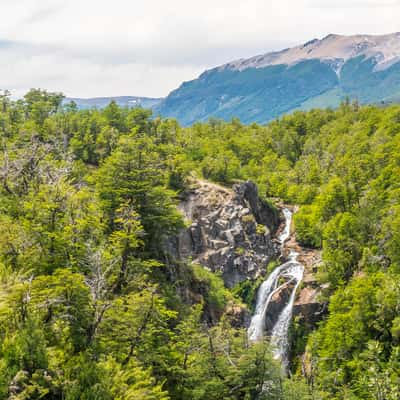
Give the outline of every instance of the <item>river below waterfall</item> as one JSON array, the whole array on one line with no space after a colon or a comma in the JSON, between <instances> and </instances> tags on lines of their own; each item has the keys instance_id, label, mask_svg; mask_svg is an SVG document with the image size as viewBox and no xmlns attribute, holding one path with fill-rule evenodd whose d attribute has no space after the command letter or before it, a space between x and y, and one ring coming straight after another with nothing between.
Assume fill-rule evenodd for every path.
<instances>
[{"instance_id":1,"label":"river below waterfall","mask_svg":"<svg viewBox=\"0 0 400 400\"><path fill-rule=\"evenodd\" d=\"M254 341L262 340L266 334L266 319L270 310L269 307L274 294L286 287L292 287L289 298L280 313L270 333L270 341L274 357L281 360L284 369L288 368L288 357L289 343L288 334L293 312L293 307L298 287L303 277L304 267L297 259L298 253L290 249L289 257L287 261L274 269L258 289L256 307L248 331L249 340ZM292 211L284 207L283 212L285 219L285 225L283 230L279 237L281 245L281 252L283 255L285 248L285 243L290 236L290 230L292 218Z\"/></svg>"}]
</instances>

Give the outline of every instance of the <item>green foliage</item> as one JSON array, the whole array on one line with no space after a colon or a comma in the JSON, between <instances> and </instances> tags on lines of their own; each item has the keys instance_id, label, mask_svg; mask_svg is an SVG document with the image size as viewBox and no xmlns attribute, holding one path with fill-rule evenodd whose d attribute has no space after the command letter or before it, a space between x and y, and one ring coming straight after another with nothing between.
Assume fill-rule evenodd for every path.
<instances>
[{"instance_id":1,"label":"green foliage","mask_svg":"<svg viewBox=\"0 0 400 400\"><path fill-rule=\"evenodd\" d=\"M269 65L262 68L252 68L247 66L241 70L230 68L217 68L206 71L197 78L181 85L155 107L155 111L163 116L177 118L183 125L190 125L197 122L218 118L228 121L238 117L243 123L250 124L255 122L263 124L285 114L289 114L296 110L310 110L316 108L337 108L345 98L355 99L363 104L376 104L399 101L399 74L400 66L398 62L383 70L377 70L375 59L359 56L346 61L340 70L340 75L335 74L332 67L318 59L304 60L288 67L284 65Z\"/></svg>"},{"instance_id":2,"label":"green foliage","mask_svg":"<svg viewBox=\"0 0 400 400\"><path fill-rule=\"evenodd\" d=\"M173 193L166 188L165 164L157 150L156 144L150 137L136 137L122 136L114 152L104 162L94 178L105 211L109 217L109 223L113 227L117 217L117 210L123 205L130 205L140 214L140 220L145 232L144 241L148 250L156 251L164 238L177 232L178 228L183 227L182 219L176 208L173 199Z\"/></svg>"},{"instance_id":3,"label":"green foliage","mask_svg":"<svg viewBox=\"0 0 400 400\"><path fill-rule=\"evenodd\" d=\"M105 400L117 399L154 400L183 399L239 399L271 396L282 399L281 374L265 345L249 347L245 331L231 327L224 311L237 300L224 286L220 277L202 268L171 260L167 252L166 241L183 227L183 219L177 209L176 190L185 191L188 176L202 170L213 179L227 181L237 179L241 162L236 154L247 141L231 143L232 150L220 152L216 149L199 164L195 161L208 152L190 141L188 132L182 130L174 120L152 119L148 110L120 108L113 102L102 111L93 110L79 111L73 104L62 106L63 95L32 89L21 101L11 101L7 93L0 97L0 309L0 399ZM244 128L236 121L229 129L232 133ZM270 384L265 396L261 389L265 380ZM251 152L244 155L250 161Z\"/></svg>"},{"instance_id":4,"label":"green foliage","mask_svg":"<svg viewBox=\"0 0 400 400\"><path fill-rule=\"evenodd\" d=\"M318 212L316 212L316 206L312 205L304 205L294 216L294 220L296 228L296 233L299 243L305 246L317 248L321 246L322 242L321 224Z\"/></svg>"},{"instance_id":5,"label":"green foliage","mask_svg":"<svg viewBox=\"0 0 400 400\"><path fill-rule=\"evenodd\" d=\"M348 213L338 213L327 223L323 233L324 239L324 262L323 269L327 275L326 279L334 285L337 286L350 279L356 269L358 260L360 259L360 248L359 244L361 240L360 235L360 229L357 218Z\"/></svg>"},{"instance_id":6,"label":"green foliage","mask_svg":"<svg viewBox=\"0 0 400 400\"><path fill-rule=\"evenodd\" d=\"M6 93L0 96L0 387L0 399L238 399L307 399L311 398L336 399L398 399L400 327L399 319L400 223L400 157L400 107L385 108L365 107L345 102L336 110L313 110L307 113L297 112L266 125L242 125L236 118L228 123L212 120L183 129L173 120L152 119L149 110L120 108L114 102L103 110L78 110L73 105L62 106L62 95L32 89L23 100L12 101ZM294 219L298 241L304 245L322 249L323 264L318 272L330 301L329 316L308 340L295 338L294 353L307 352L303 360L311 360L310 390L298 378L284 379L266 344L249 345L245 330L232 328L226 310L239 299L251 306L259 282L245 281L229 292L219 276L197 266L173 260L167 251L167 240L183 227L183 220L177 209L177 193L189 190L187 183L193 175L228 184L245 179L255 180L264 199L279 198L301 206ZM292 333L309 336L309 332L296 322ZM302 76L304 65L294 70Z\"/></svg>"},{"instance_id":7,"label":"green foliage","mask_svg":"<svg viewBox=\"0 0 400 400\"><path fill-rule=\"evenodd\" d=\"M238 284L232 289L232 293L239 298L248 306L249 310L254 310L257 290L263 281L263 277L253 281L249 279L242 282Z\"/></svg>"},{"instance_id":8,"label":"green foliage","mask_svg":"<svg viewBox=\"0 0 400 400\"><path fill-rule=\"evenodd\" d=\"M242 71L226 68L222 69L218 68L204 72L198 79L185 83L171 94L154 109L162 115L177 118L183 125L189 125L198 121L204 121L212 117L227 120L234 118L239 118L246 123L256 122L264 123L296 107L303 102L337 86L338 78L331 67L317 60L312 60L298 63L291 67L287 68L283 65L269 66L262 68L247 68Z\"/></svg>"},{"instance_id":9,"label":"green foliage","mask_svg":"<svg viewBox=\"0 0 400 400\"><path fill-rule=\"evenodd\" d=\"M206 286L205 295L206 306L210 307L218 313L221 313L224 309L228 301L232 299L232 297L230 293L224 286L222 279L211 272L202 267L198 265L192 265L194 276L198 284Z\"/></svg>"},{"instance_id":10,"label":"green foliage","mask_svg":"<svg viewBox=\"0 0 400 400\"><path fill-rule=\"evenodd\" d=\"M345 288L338 291L331 299L329 318L319 331L314 334L310 343L317 365L316 373L323 393L327 394L322 398L341 399L349 389L356 398L367 399L397 399L399 394L398 390L400 379L400 370L398 366L398 342L391 330L396 332L397 322L396 318L400 307L399 286L396 277L380 273L375 275L357 277Z\"/></svg>"}]
</instances>

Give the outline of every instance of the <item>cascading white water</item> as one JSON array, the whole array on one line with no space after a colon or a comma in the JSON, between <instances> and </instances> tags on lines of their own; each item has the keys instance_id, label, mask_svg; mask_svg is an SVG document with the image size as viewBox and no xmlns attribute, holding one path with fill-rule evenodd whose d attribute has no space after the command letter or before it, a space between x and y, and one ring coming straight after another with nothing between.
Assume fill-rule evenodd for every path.
<instances>
[{"instance_id":1,"label":"cascading white water","mask_svg":"<svg viewBox=\"0 0 400 400\"><path fill-rule=\"evenodd\" d=\"M248 331L249 340L256 341L263 338L265 330L265 322L269 304L274 294L286 285L296 282L290 296L289 300L279 316L277 321L272 330L271 337L271 344L273 348L274 357L281 360L285 369L287 366L288 336L288 332L292 316L293 306L297 289L302 279L304 267L297 261L298 254L292 250L289 256L289 260L275 269L262 284L258 291L257 298L256 309L251 321ZM281 244L281 250L283 251L285 241L289 238L292 215L292 212L286 208L282 211L285 217L285 225L284 229L279 237ZM278 285L280 277L285 277L285 283L279 286Z\"/></svg>"},{"instance_id":2,"label":"cascading white water","mask_svg":"<svg viewBox=\"0 0 400 400\"><path fill-rule=\"evenodd\" d=\"M282 232L279 236L279 240L281 243L282 249L284 246L285 241L289 238L290 234L291 225L292 217L292 213L289 209L285 208L284 207L283 212L285 219L285 224L284 229Z\"/></svg>"},{"instance_id":3,"label":"cascading white water","mask_svg":"<svg viewBox=\"0 0 400 400\"><path fill-rule=\"evenodd\" d=\"M281 271L284 265L276 268L269 276L267 280L263 282L258 291L257 298L255 314L253 315L248 331L248 336L251 341L256 341L262 339L265 329L265 318L267 309L271 299L276 290Z\"/></svg>"},{"instance_id":4,"label":"cascading white water","mask_svg":"<svg viewBox=\"0 0 400 400\"><path fill-rule=\"evenodd\" d=\"M298 286L300 285L303 275L304 267L296 259L298 254L295 252L291 252L290 257L289 265L285 270L284 275L294 281L295 285L291 293L288 303L282 311L277 321L272 330L271 337L271 343L275 360L276 359L280 359L285 370L288 368L288 360L287 355L289 347L289 342L288 333L290 324L292 317L293 307Z\"/></svg>"}]
</instances>

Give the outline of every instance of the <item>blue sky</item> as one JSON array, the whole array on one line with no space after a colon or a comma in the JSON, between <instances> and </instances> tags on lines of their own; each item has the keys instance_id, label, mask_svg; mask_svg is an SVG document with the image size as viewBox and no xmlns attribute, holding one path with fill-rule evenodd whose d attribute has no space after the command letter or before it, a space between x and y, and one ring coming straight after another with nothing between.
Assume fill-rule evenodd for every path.
<instances>
[{"instance_id":1,"label":"blue sky","mask_svg":"<svg viewBox=\"0 0 400 400\"><path fill-rule=\"evenodd\" d=\"M194 78L205 69L236 59L290 46L332 33L347 34L363 33L378 34L400 31L400 0L200 0L27 0L0 0L0 13L2 20L0 28L0 88L11 89L17 97L31 87L39 87L63 92L70 96L86 97L114 95L163 96L184 81Z\"/></svg>"}]
</instances>

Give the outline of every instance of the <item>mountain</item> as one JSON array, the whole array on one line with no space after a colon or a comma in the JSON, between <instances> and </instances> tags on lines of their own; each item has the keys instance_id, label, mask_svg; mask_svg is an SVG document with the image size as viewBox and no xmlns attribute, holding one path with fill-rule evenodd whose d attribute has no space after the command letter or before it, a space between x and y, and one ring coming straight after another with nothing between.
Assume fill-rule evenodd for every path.
<instances>
[{"instance_id":1,"label":"mountain","mask_svg":"<svg viewBox=\"0 0 400 400\"><path fill-rule=\"evenodd\" d=\"M346 97L358 99L360 103L374 103L400 101L400 33L384 35L361 35L347 36L330 34L322 39L314 39L302 45L246 59L240 59L206 71L196 79L184 83L153 108L163 116L177 118L182 124L187 125L213 117L229 120L234 117L238 117L245 123L257 122L263 123L281 115L296 110L306 110L317 107L335 107Z\"/></svg>"},{"instance_id":2,"label":"mountain","mask_svg":"<svg viewBox=\"0 0 400 400\"><path fill-rule=\"evenodd\" d=\"M152 108L156 106L162 99L156 98L140 97L132 96L120 96L116 97L107 97L85 98L66 98L63 103L69 103L70 101L74 101L80 109L99 108L105 108L113 99L119 106L126 107L135 107Z\"/></svg>"}]
</instances>

